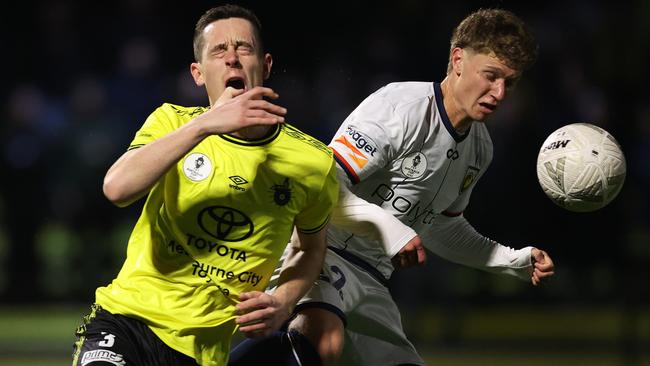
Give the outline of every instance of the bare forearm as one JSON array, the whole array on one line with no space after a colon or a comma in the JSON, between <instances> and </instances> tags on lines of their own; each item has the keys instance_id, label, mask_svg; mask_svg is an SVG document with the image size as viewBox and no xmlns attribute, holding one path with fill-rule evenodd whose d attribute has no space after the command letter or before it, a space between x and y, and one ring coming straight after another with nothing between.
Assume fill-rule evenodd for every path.
<instances>
[{"instance_id":1,"label":"bare forearm","mask_svg":"<svg viewBox=\"0 0 650 366\"><path fill-rule=\"evenodd\" d=\"M130 204L145 195L168 170L192 148L198 144L206 136L201 131L198 123L192 121L171 133L140 148L128 151L118 159L108 171L104 179L103 190L107 198L115 204L122 207Z\"/></svg>"},{"instance_id":2,"label":"bare forearm","mask_svg":"<svg viewBox=\"0 0 650 366\"><path fill-rule=\"evenodd\" d=\"M325 256L326 246L325 238L326 236L326 229L322 229L319 233L313 234L298 234L302 249L294 247L284 263L280 277L278 286L274 292L274 296L289 306L288 312L291 312L299 299L304 296L317 278L320 271Z\"/></svg>"}]
</instances>

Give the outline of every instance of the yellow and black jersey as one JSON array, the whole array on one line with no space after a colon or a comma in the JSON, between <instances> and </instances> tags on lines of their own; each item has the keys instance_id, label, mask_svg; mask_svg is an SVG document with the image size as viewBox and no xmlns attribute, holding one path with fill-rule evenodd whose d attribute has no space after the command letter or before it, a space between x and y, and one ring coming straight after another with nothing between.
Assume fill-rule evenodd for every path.
<instances>
[{"instance_id":1,"label":"yellow and black jersey","mask_svg":"<svg viewBox=\"0 0 650 366\"><path fill-rule=\"evenodd\" d=\"M240 293L253 290L264 291L295 226L301 232L314 233L325 227L339 191L332 152L325 145L288 124L278 124L268 137L253 141L239 139L229 135L215 135L207 137L184 156L161 179L150 192L141 215L129 239L126 260L117 278L108 286L98 288L95 301L109 311L141 319L169 346L194 358L203 365L225 364L230 346L230 339L236 328L234 311ZM173 131L208 109L201 107L185 107L165 103L152 113L137 134L128 149L138 148Z\"/></svg>"}]
</instances>

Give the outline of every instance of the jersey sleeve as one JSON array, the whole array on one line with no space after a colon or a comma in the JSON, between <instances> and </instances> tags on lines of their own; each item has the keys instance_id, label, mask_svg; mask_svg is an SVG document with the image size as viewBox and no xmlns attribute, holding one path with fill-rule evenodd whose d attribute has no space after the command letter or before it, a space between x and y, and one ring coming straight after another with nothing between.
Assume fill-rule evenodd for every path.
<instances>
[{"instance_id":1,"label":"jersey sleeve","mask_svg":"<svg viewBox=\"0 0 650 366\"><path fill-rule=\"evenodd\" d=\"M163 104L150 114L140 129L136 133L134 138L130 144L128 150L139 148L171 132L175 129L174 120L174 113L170 104Z\"/></svg>"},{"instance_id":2,"label":"jersey sleeve","mask_svg":"<svg viewBox=\"0 0 650 366\"><path fill-rule=\"evenodd\" d=\"M434 220L432 227L426 234L423 241L424 246L437 255L450 261L490 272L511 275L524 280L529 280L532 273L532 264L531 255L532 247L528 246L521 249L514 249L488 238L477 232L463 216L459 215L454 217L440 216Z\"/></svg>"},{"instance_id":3,"label":"jersey sleeve","mask_svg":"<svg viewBox=\"0 0 650 366\"><path fill-rule=\"evenodd\" d=\"M385 99L382 88L365 99L346 119L342 124L329 145L337 162L345 172L351 183L356 184L377 170L387 165L394 157L397 150L392 144L401 140L402 128L399 127L403 124L395 112L393 105Z\"/></svg>"},{"instance_id":4,"label":"jersey sleeve","mask_svg":"<svg viewBox=\"0 0 650 366\"><path fill-rule=\"evenodd\" d=\"M334 160L332 160L327 174L322 181L322 185L316 190L309 195L308 202L305 208L296 216L295 223L297 230L303 233L310 234L315 233L323 229L327 224L334 206L338 200L339 184L336 175L336 166Z\"/></svg>"}]
</instances>

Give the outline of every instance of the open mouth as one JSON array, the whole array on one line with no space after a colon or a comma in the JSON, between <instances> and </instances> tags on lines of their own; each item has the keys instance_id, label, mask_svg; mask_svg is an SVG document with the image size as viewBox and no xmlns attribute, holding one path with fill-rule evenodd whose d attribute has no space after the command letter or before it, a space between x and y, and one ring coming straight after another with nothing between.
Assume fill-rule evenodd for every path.
<instances>
[{"instance_id":1,"label":"open mouth","mask_svg":"<svg viewBox=\"0 0 650 366\"><path fill-rule=\"evenodd\" d=\"M236 77L228 80L227 79L226 86L227 87L232 87L235 89L245 89L244 79Z\"/></svg>"},{"instance_id":2,"label":"open mouth","mask_svg":"<svg viewBox=\"0 0 650 366\"><path fill-rule=\"evenodd\" d=\"M479 105L491 111L494 111L497 107L496 105L485 103L479 103Z\"/></svg>"}]
</instances>

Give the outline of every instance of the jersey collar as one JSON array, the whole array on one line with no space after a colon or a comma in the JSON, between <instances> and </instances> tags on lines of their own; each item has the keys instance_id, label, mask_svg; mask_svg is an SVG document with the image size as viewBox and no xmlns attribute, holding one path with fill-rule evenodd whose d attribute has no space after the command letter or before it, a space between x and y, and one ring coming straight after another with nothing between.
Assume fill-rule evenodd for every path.
<instances>
[{"instance_id":1,"label":"jersey collar","mask_svg":"<svg viewBox=\"0 0 650 366\"><path fill-rule=\"evenodd\" d=\"M236 144L244 146L258 146L265 145L271 142L276 139L279 135L281 130L281 124L276 124L269 132L266 136L259 139L251 140L247 140L236 137L232 135L222 134L218 136L227 141Z\"/></svg>"},{"instance_id":2,"label":"jersey collar","mask_svg":"<svg viewBox=\"0 0 650 366\"><path fill-rule=\"evenodd\" d=\"M469 134L471 130L471 125L463 135L459 134L454 128L450 120L446 111L443 103L442 92L440 84L441 83L435 82L433 83L434 89L434 93L436 100L436 105L440 116L442 120L444 125L448 132L454 139L458 143L462 142Z\"/></svg>"}]
</instances>

